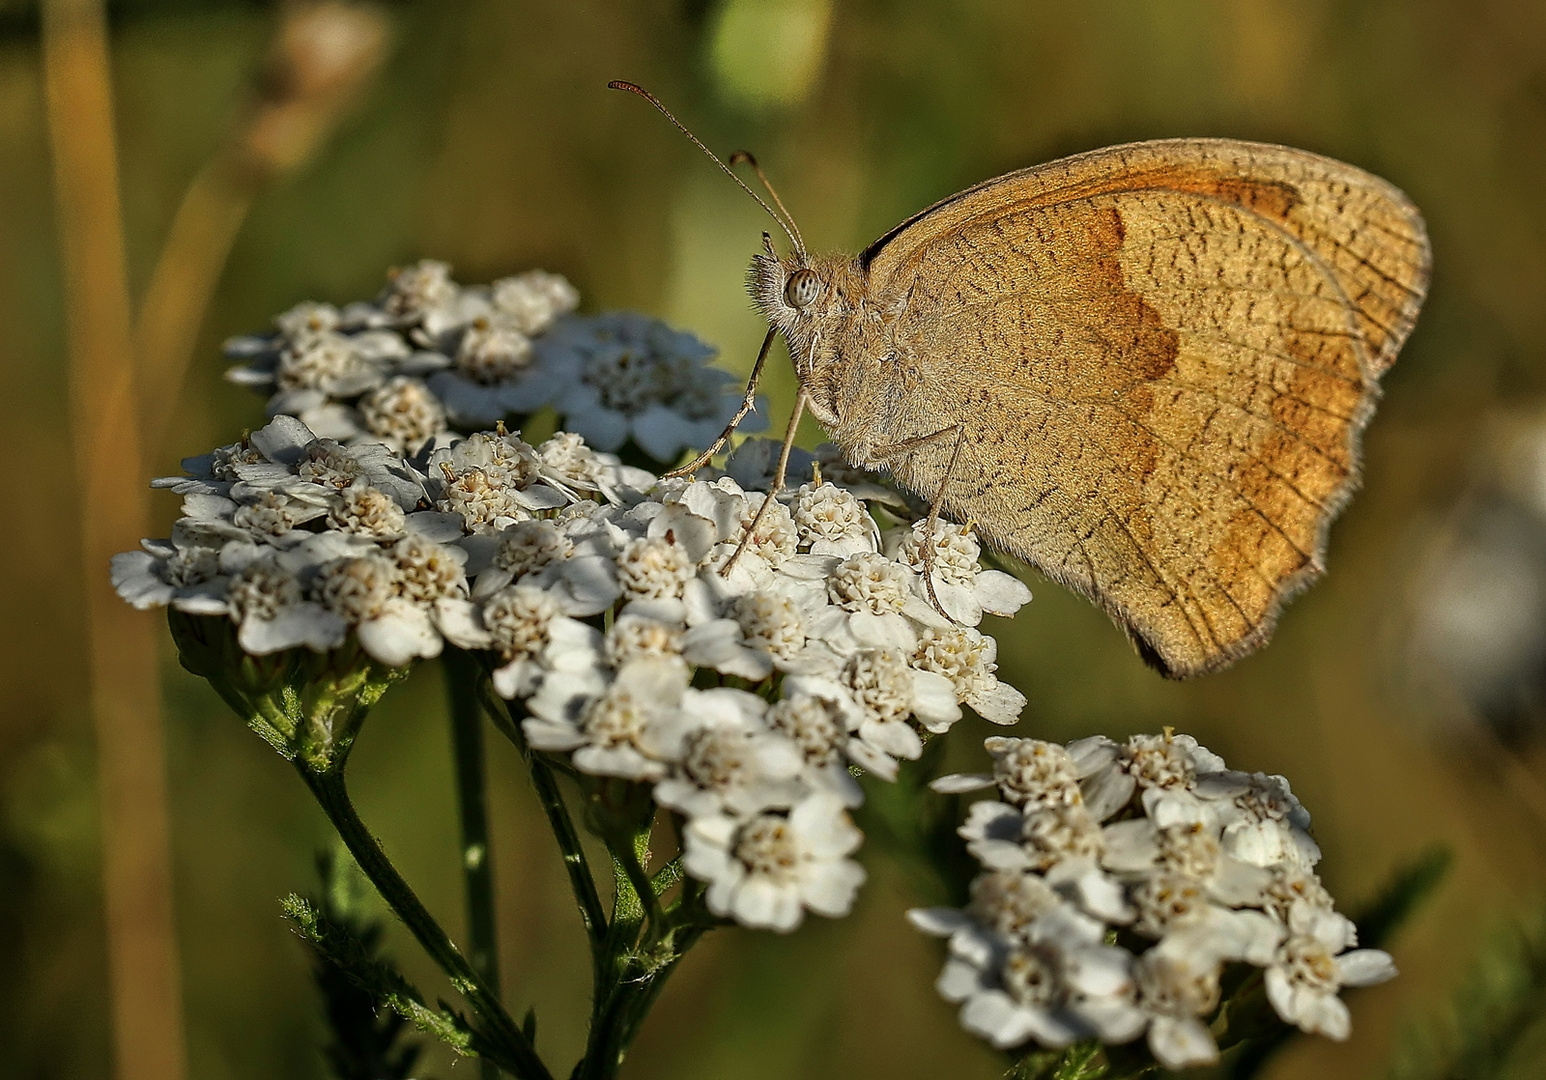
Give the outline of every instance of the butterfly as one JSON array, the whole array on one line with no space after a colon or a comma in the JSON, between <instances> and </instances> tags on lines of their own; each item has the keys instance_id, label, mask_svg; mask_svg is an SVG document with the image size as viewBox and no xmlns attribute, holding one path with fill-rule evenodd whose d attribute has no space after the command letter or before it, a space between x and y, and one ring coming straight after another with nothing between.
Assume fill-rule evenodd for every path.
<instances>
[{"instance_id":1,"label":"butterfly","mask_svg":"<svg viewBox=\"0 0 1546 1080\"><path fill-rule=\"evenodd\" d=\"M1288 147L1221 139L1174 139L1109 147L997 177L936 203L889 231L858 255L809 253L787 213L780 219L794 249L781 257L767 239L749 269L749 292L769 326L752 384L776 333L785 336L801 386L785 447L804 408L811 410L851 465L883 471L931 505L931 516L971 523L983 540L1097 602L1126 631L1144 658L1168 676L1186 677L1223 668L1267 641L1286 602L1323 572L1329 527L1358 484L1362 435L1379 398L1379 381L1413 328L1429 282L1431 253L1422 216L1400 189L1354 166Z\"/></svg>"}]
</instances>

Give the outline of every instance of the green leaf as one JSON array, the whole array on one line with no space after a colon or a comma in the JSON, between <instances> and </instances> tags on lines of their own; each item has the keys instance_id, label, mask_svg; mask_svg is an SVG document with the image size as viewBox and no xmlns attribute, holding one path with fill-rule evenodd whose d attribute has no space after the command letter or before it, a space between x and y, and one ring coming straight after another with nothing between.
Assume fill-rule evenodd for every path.
<instances>
[{"instance_id":1,"label":"green leaf","mask_svg":"<svg viewBox=\"0 0 1546 1080\"><path fill-rule=\"evenodd\" d=\"M1092 1039L1059 1050L1034 1049L1020 1057L1006 1073L1006 1080L1117 1080L1121 1078L1135 1077L1153 1066L1151 1062L1134 1069L1113 1069L1107 1055L1107 1049L1098 1040Z\"/></svg>"},{"instance_id":2,"label":"green leaf","mask_svg":"<svg viewBox=\"0 0 1546 1080\"><path fill-rule=\"evenodd\" d=\"M1452 861L1452 854L1447 847L1435 846L1397 870L1376 896L1354 917L1359 933L1359 946L1366 948L1381 948L1429 897L1445 876Z\"/></svg>"},{"instance_id":3,"label":"green leaf","mask_svg":"<svg viewBox=\"0 0 1546 1080\"><path fill-rule=\"evenodd\" d=\"M281 901L284 913L321 959L348 979L350 983L414 1024L418 1029L439 1039L463 1054L474 1054L475 1031L460 1015L448 1009L437 1011L426 1006L422 995L394 966L372 955L372 946L346 926L329 918L308 901L293 894Z\"/></svg>"}]
</instances>

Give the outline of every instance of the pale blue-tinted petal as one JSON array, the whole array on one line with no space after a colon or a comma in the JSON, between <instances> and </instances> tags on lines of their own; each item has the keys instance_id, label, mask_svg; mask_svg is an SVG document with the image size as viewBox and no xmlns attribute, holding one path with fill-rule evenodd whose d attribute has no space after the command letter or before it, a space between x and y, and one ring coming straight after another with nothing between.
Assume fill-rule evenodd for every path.
<instances>
[{"instance_id":1,"label":"pale blue-tinted petal","mask_svg":"<svg viewBox=\"0 0 1546 1080\"><path fill-rule=\"evenodd\" d=\"M653 403L632 417L630 427L633 439L649 456L659 462L669 464L675 461L691 436L686 423L680 415L658 403Z\"/></svg>"},{"instance_id":2,"label":"pale blue-tinted petal","mask_svg":"<svg viewBox=\"0 0 1546 1080\"><path fill-rule=\"evenodd\" d=\"M271 461L289 465L293 464L305 456L306 448L316 439L316 435L303 423L293 416L285 415L276 417L266 425L249 436L252 445Z\"/></svg>"},{"instance_id":3,"label":"pale blue-tinted petal","mask_svg":"<svg viewBox=\"0 0 1546 1080\"><path fill-rule=\"evenodd\" d=\"M110 565L111 582L120 597L139 611L167 605L176 591L157 574L160 560L145 552L126 552L113 555Z\"/></svg>"}]
</instances>

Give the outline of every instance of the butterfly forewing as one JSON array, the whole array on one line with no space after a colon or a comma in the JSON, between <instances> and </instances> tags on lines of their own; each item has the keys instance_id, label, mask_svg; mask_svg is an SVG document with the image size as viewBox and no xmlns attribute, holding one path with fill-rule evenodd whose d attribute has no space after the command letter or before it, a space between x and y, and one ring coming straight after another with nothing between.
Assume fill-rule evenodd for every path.
<instances>
[{"instance_id":1,"label":"butterfly forewing","mask_svg":"<svg viewBox=\"0 0 1546 1080\"><path fill-rule=\"evenodd\" d=\"M938 204L890 233L861 256L870 303L895 315L891 336L898 381L913 388L888 415L885 432L869 431L865 442L902 442L959 422L966 432L956 468L942 485L953 447L937 441L888 462L902 481L928 497L943 489L945 513L975 523L989 541L1096 599L1130 629L1165 671L1184 676L1220 666L1264 640L1284 599L1319 571L1329 523L1356 484L1360 436L1377 396L1377 382L1412 326L1426 286L1429 253L1420 215L1399 190L1357 169L1303 152L1255 144L1198 140L1120 146L1000 178Z\"/></svg>"}]
</instances>

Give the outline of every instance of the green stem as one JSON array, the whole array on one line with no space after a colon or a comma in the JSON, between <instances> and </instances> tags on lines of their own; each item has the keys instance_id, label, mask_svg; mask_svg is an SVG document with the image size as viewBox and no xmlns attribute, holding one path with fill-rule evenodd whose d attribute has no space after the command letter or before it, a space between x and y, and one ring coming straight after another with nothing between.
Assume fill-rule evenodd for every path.
<instances>
[{"instance_id":1,"label":"green stem","mask_svg":"<svg viewBox=\"0 0 1546 1080\"><path fill-rule=\"evenodd\" d=\"M443 655L443 672L448 695L461 830L461 852L468 925L469 959L491 994L498 998L500 987L493 871L488 822L480 684L487 678L478 660L459 649L447 648ZM482 1080L499 1080L499 1068L486 1058L479 1063Z\"/></svg>"},{"instance_id":2,"label":"green stem","mask_svg":"<svg viewBox=\"0 0 1546 1080\"><path fill-rule=\"evenodd\" d=\"M318 772L297 761L298 769L345 845L374 887L477 1013L485 1025L489 1039L501 1049L503 1062L520 1080L553 1080L550 1073L537 1055L530 1041L507 1013L476 970L472 967L397 871L357 813L349 797L341 771Z\"/></svg>"},{"instance_id":3,"label":"green stem","mask_svg":"<svg viewBox=\"0 0 1546 1080\"><path fill-rule=\"evenodd\" d=\"M590 1037L584 1059L577 1067L573 1080L610 1080L617 1075L631 1044L648 1013L683 954L703 932L699 929L683 939L679 951L668 961L646 974L635 973L621 977L607 996L600 1002L601 1008L593 1012Z\"/></svg>"},{"instance_id":4,"label":"green stem","mask_svg":"<svg viewBox=\"0 0 1546 1080\"><path fill-rule=\"evenodd\" d=\"M627 1052L670 974L700 937L716 923L697 909L689 895L667 916L675 922L658 943L641 952L629 949L610 957L611 978L605 994L598 993L593 1005L590 1031L585 1058L578 1064L571 1080L612 1080L618 1073Z\"/></svg>"},{"instance_id":5,"label":"green stem","mask_svg":"<svg viewBox=\"0 0 1546 1080\"><path fill-rule=\"evenodd\" d=\"M689 948L718 921L702 909L700 893L691 882L671 908L664 909L659 897L681 880L680 860L673 860L651 877L646 870L650 828L634 829L621 826L602 837L612 858L614 897L612 917L608 919L571 813L559 789L554 766L542 755L531 750L519 725L526 715L520 701L504 702L486 682L485 707L499 731L515 745L528 765L535 790L559 844L591 946L593 965L593 1001L586 1053L569 1080L613 1080L635 1036L669 976Z\"/></svg>"}]
</instances>

